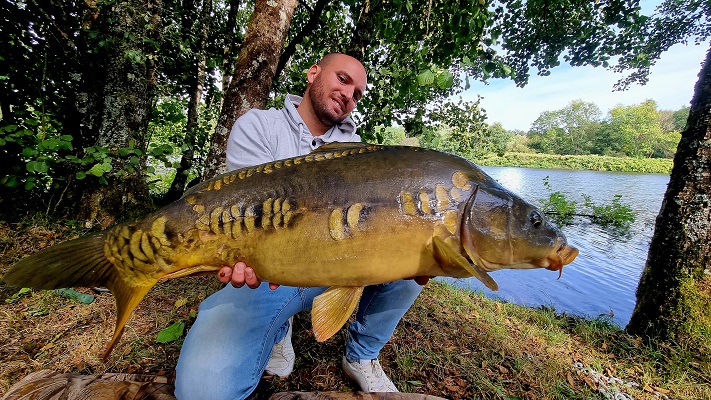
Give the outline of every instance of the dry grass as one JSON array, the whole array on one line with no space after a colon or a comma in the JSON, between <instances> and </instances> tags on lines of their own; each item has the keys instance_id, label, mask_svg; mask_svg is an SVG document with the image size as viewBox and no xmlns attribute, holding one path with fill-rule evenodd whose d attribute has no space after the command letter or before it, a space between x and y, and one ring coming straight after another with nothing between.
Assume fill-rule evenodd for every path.
<instances>
[{"instance_id":1,"label":"dry grass","mask_svg":"<svg viewBox=\"0 0 711 400\"><path fill-rule=\"evenodd\" d=\"M639 386L612 385L636 399L659 399L666 395L675 399L711 399L709 356L680 346L650 344L629 336L603 321L585 321L557 315L551 310L526 308L487 299L476 294L432 281L405 317L388 346L381 353L381 363L402 390L454 399L566 399L603 398L592 370ZM60 297L48 291L32 291L8 303L19 289L0 283L0 393L6 392L11 385L30 372L44 369L85 374L120 372L172 375L182 341L165 344L156 343L156 333L177 321L192 323L200 301L220 287L216 279L209 276L175 280L154 288L129 320L125 333L108 361L104 363L99 356L112 334L115 315L112 295L83 290L96 296L96 301L88 305ZM357 388L339 371L345 336L344 330L325 343L316 343L310 331L308 314L302 313L295 319L294 342L297 353L296 369L288 378L264 380L264 391L349 391ZM77 235L70 227L44 224L27 226L0 223L0 274L25 254Z\"/></svg>"}]
</instances>

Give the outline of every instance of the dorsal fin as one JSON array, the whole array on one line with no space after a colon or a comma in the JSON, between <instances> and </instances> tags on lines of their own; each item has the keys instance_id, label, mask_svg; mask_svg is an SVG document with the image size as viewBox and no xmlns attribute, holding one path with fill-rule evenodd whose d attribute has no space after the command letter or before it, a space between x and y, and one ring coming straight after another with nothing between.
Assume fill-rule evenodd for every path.
<instances>
[{"instance_id":1,"label":"dorsal fin","mask_svg":"<svg viewBox=\"0 0 711 400\"><path fill-rule=\"evenodd\" d=\"M358 142L330 142L332 143L327 143L313 150L311 153L322 152L329 152L341 150L348 150L357 149L376 146L368 143Z\"/></svg>"}]
</instances>

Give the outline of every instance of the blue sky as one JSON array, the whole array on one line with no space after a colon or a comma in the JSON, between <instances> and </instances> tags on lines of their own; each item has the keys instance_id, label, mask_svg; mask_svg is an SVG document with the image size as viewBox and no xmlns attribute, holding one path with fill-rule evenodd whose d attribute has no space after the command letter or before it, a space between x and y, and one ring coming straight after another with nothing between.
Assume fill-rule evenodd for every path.
<instances>
[{"instance_id":1,"label":"blue sky","mask_svg":"<svg viewBox=\"0 0 711 400\"><path fill-rule=\"evenodd\" d=\"M574 100L580 100L596 104L604 114L617 105L627 105L638 104L650 98L657 102L659 109L676 110L690 104L694 86L708 47L708 43L699 46L677 44L665 53L651 70L649 82L645 86L634 85L624 92L613 92L613 85L625 74L617 74L602 68L584 67L574 67L564 64L551 70L551 75L544 77L532 75L527 85L523 88L516 87L512 80L492 79L487 86L480 82L472 82L472 87L461 95L466 100L475 100L477 93L484 98L479 105L487 111L487 123L499 122L508 130L516 129L527 131L533 122L542 112L561 109ZM645 10L658 1L642 1Z\"/></svg>"}]
</instances>

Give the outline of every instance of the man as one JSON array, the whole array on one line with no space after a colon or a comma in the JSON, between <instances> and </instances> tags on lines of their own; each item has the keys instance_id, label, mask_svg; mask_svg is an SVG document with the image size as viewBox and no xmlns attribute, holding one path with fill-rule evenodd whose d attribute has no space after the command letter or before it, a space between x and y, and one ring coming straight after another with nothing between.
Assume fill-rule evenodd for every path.
<instances>
[{"instance_id":1,"label":"man","mask_svg":"<svg viewBox=\"0 0 711 400\"><path fill-rule=\"evenodd\" d=\"M253 392L264 372L285 377L292 371L295 357L291 342L291 317L298 312L310 308L314 298L327 288L279 287L275 284L262 284L246 263L239 262L221 270L217 276L222 282L231 284L209 297L201 304L197 319L186 337L176 369L176 396L180 399L243 399ZM307 73L308 85L303 97L287 95L284 109L251 110L235 122L227 145L227 166L230 170L306 154L325 143L360 141L354 122L348 117L365 90L367 81L365 67L357 60L344 54L334 53L326 56L317 64L311 66ZM383 371L377 359L379 352L391 337L398 322L417 297L425 280L416 279L366 287L360 302L355 322L349 325L345 353L342 360L343 371L366 392L390 392L398 390ZM323 170L324 179L328 179L328 170ZM240 288L245 284L252 289Z\"/></svg>"}]
</instances>

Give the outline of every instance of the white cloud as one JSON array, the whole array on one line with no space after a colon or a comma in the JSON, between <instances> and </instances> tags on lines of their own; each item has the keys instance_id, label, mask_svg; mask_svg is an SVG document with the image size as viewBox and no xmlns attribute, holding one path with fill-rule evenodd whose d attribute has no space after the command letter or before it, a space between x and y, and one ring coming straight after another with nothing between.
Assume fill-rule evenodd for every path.
<instances>
[{"instance_id":1,"label":"white cloud","mask_svg":"<svg viewBox=\"0 0 711 400\"><path fill-rule=\"evenodd\" d=\"M504 128L511 130L516 129L527 131L532 123L542 112L561 109L575 99L594 103L605 113L615 106L638 104L648 99L654 99L660 109L676 110L690 104L695 83L708 47L704 45L679 45L674 46L666 52L652 69L649 81L645 86L634 85L624 92L613 92L613 85L623 76L601 68L560 66L553 69L548 77L531 76L528 85L520 89L510 80L493 80L488 86L479 82L473 83L471 88L463 94L464 100L474 100L479 93L483 98L481 105L487 112L489 123L501 122Z\"/></svg>"}]
</instances>

